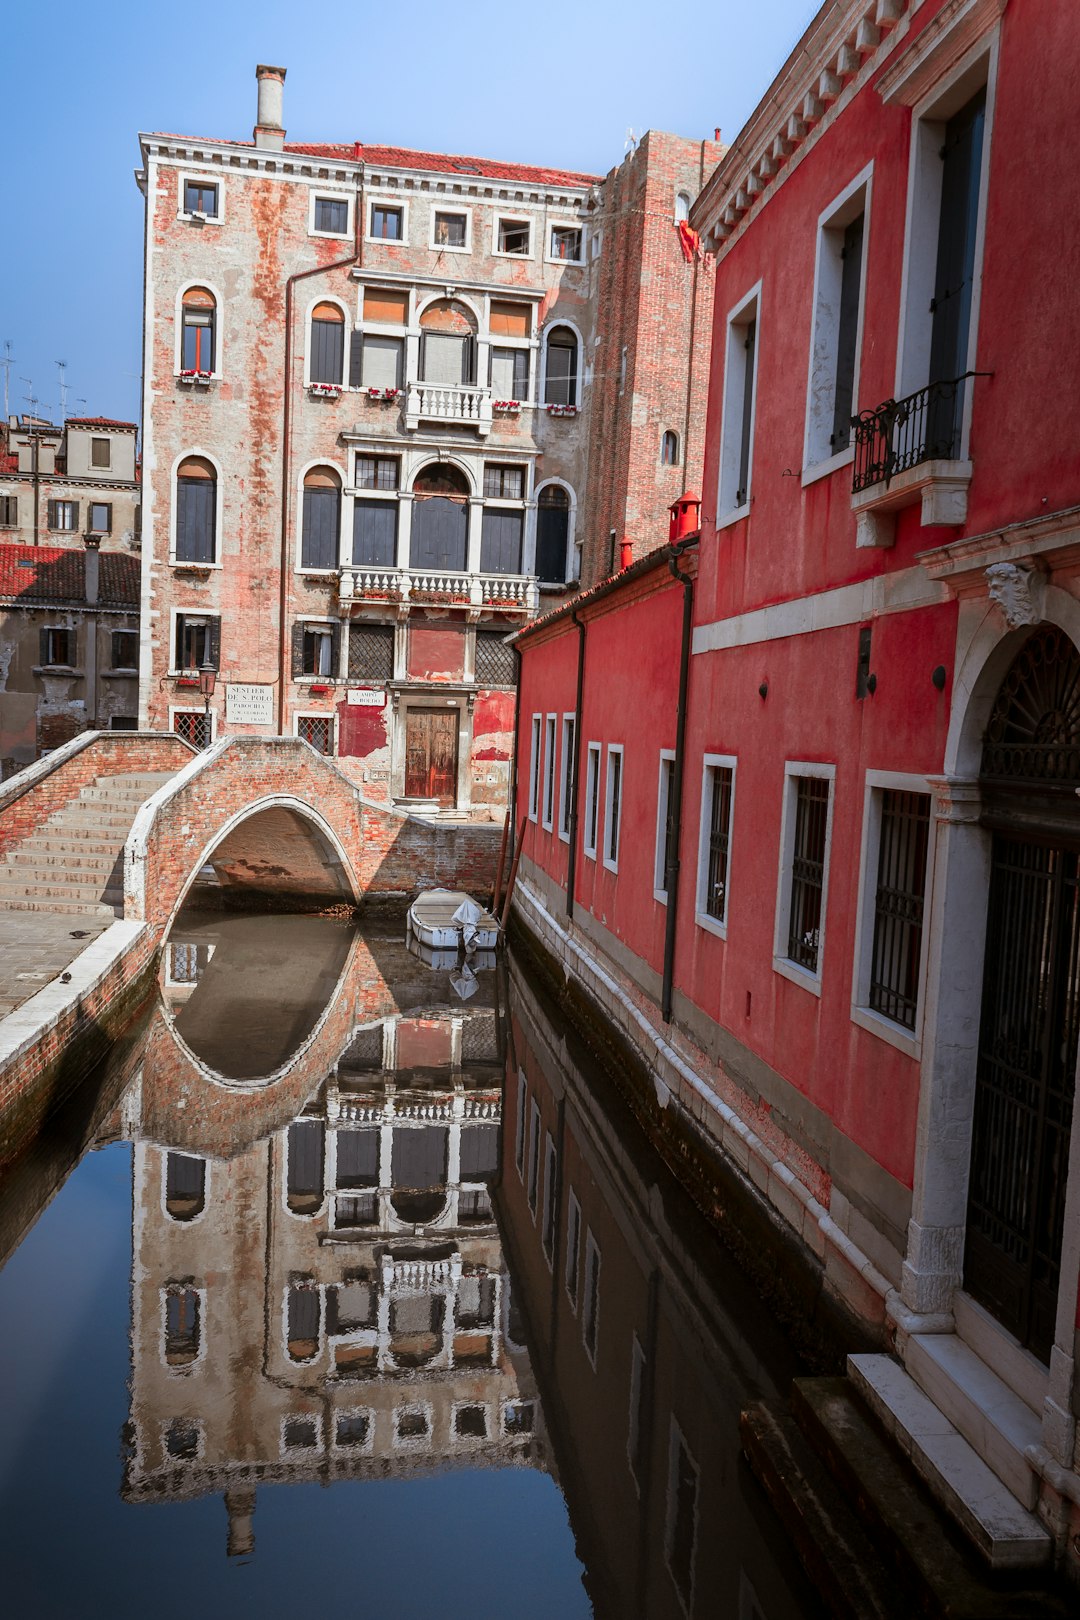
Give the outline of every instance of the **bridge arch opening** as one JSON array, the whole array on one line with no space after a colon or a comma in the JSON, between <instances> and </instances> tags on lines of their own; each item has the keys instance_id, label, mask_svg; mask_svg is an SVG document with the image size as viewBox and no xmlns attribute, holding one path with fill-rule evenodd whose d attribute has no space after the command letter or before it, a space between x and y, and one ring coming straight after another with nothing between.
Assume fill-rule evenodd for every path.
<instances>
[{"instance_id":1,"label":"bridge arch opening","mask_svg":"<svg viewBox=\"0 0 1080 1620\"><path fill-rule=\"evenodd\" d=\"M279 797L252 804L219 831L191 874L177 905L195 897L193 892L209 865L213 871L215 884L227 906L244 907L263 902L285 909L318 910L337 903L356 904L357 889L345 852L329 826L303 801Z\"/></svg>"}]
</instances>

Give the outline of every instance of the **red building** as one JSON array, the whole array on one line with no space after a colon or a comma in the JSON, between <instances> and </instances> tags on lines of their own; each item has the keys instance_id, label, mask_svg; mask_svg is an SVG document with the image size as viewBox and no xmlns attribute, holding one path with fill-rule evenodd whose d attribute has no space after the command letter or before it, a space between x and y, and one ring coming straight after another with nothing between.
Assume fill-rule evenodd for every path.
<instances>
[{"instance_id":1,"label":"red building","mask_svg":"<svg viewBox=\"0 0 1080 1620\"><path fill-rule=\"evenodd\" d=\"M1080 1122L1072 1117L1080 1006L1080 468L1064 403L1080 349L1080 310L1071 289L1080 177L1044 160L1070 119L1079 22L1067 8L983 0L863 0L823 7L709 181L690 217L716 255L712 364L699 538L677 552L664 546L521 633L518 818L525 831L517 916L636 1044L655 1074L656 1101L728 1158L853 1330L897 1354L859 1358L851 1370L894 1428L914 1402L959 1430L956 1446L925 1469L944 1496L997 1501L978 1533L995 1563L1080 1557L1077 1340L1080 1269Z\"/></svg>"}]
</instances>

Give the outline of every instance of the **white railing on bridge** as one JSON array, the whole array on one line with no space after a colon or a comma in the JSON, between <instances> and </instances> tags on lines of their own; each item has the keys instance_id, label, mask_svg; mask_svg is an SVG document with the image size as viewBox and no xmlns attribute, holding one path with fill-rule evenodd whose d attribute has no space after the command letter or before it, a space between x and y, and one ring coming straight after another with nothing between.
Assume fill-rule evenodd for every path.
<instances>
[{"instance_id":1,"label":"white railing on bridge","mask_svg":"<svg viewBox=\"0 0 1080 1620\"><path fill-rule=\"evenodd\" d=\"M493 417L491 388L486 387L432 383L418 380L409 383L406 390L405 421L406 429L415 429L421 421L431 420L454 423L475 427L482 436L491 431Z\"/></svg>"},{"instance_id":2,"label":"white railing on bridge","mask_svg":"<svg viewBox=\"0 0 1080 1620\"><path fill-rule=\"evenodd\" d=\"M475 607L498 607L532 615L539 610L539 591L535 577L514 574L402 569L353 565L342 568L339 578L339 595L342 601L369 600L407 603L411 600L459 603Z\"/></svg>"}]
</instances>

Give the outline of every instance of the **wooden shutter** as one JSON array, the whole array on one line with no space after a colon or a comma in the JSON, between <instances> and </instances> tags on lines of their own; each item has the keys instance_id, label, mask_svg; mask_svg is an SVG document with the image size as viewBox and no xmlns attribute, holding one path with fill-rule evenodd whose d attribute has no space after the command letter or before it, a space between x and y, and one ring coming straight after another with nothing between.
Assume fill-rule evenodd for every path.
<instances>
[{"instance_id":1,"label":"wooden shutter","mask_svg":"<svg viewBox=\"0 0 1080 1620\"><path fill-rule=\"evenodd\" d=\"M352 561L354 565L391 568L396 566L398 505L396 501L355 499L354 506Z\"/></svg>"},{"instance_id":2,"label":"wooden shutter","mask_svg":"<svg viewBox=\"0 0 1080 1620\"><path fill-rule=\"evenodd\" d=\"M333 678L337 678L340 668L341 626L339 621L331 626L331 674Z\"/></svg>"},{"instance_id":3,"label":"wooden shutter","mask_svg":"<svg viewBox=\"0 0 1080 1620\"><path fill-rule=\"evenodd\" d=\"M362 382L363 354L364 337L362 332L356 330L351 334L350 343L349 387L360 387Z\"/></svg>"},{"instance_id":4,"label":"wooden shutter","mask_svg":"<svg viewBox=\"0 0 1080 1620\"><path fill-rule=\"evenodd\" d=\"M462 358L462 383L467 386L472 386L477 383L478 348L476 336L470 336L464 340Z\"/></svg>"},{"instance_id":5,"label":"wooden shutter","mask_svg":"<svg viewBox=\"0 0 1080 1620\"><path fill-rule=\"evenodd\" d=\"M754 374L756 339L756 319L747 324L744 342L745 361L740 439L739 479L736 494L736 505L743 505L749 497L749 477L754 390Z\"/></svg>"},{"instance_id":6,"label":"wooden shutter","mask_svg":"<svg viewBox=\"0 0 1080 1620\"><path fill-rule=\"evenodd\" d=\"M305 487L303 495L301 562L303 567L332 569L338 566L338 538L340 527L340 491L335 487Z\"/></svg>"},{"instance_id":7,"label":"wooden shutter","mask_svg":"<svg viewBox=\"0 0 1080 1620\"><path fill-rule=\"evenodd\" d=\"M864 215L860 214L845 228L842 255L841 291L837 344L837 359L834 394L834 417L830 445L833 454L838 454L850 444L851 422L861 279Z\"/></svg>"},{"instance_id":8,"label":"wooden shutter","mask_svg":"<svg viewBox=\"0 0 1080 1620\"><path fill-rule=\"evenodd\" d=\"M209 657L209 661L216 670L220 669L221 627L220 617L213 617L208 620Z\"/></svg>"},{"instance_id":9,"label":"wooden shutter","mask_svg":"<svg viewBox=\"0 0 1080 1620\"><path fill-rule=\"evenodd\" d=\"M47 629L43 628L39 631L39 663L45 667L49 664L49 634Z\"/></svg>"},{"instance_id":10,"label":"wooden shutter","mask_svg":"<svg viewBox=\"0 0 1080 1620\"><path fill-rule=\"evenodd\" d=\"M194 478L182 477L177 482L176 555L178 562L211 563L214 559L215 482L204 477Z\"/></svg>"},{"instance_id":11,"label":"wooden shutter","mask_svg":"<svg viewBox=\"0 0 1080 1620\"><path fill-rule=\"evenodd\" d=\"M47 525L50 530L55 529L57 525L57 510L58 502L51 499L47 501Z\"/></svg>"},{"instance_id":12,"label":"wooden shutter","mask_svg":"<svg viewBox=\"0 0 1080 1620\"><path fill-rule=\"evenodd\" d=\"M488 510L483 511L481 550L481 571L487 573L521 574L523 513L519 511Z\"/></svg>"},{"instance_id":13,"label":"wooden shutter","mask_svg":"<svg viewBox=\"0 0 1080 1620\"><path fill-rule=\"evenodd\" d=\"M537 518L536 575L541 581L564 583L566 576L566 566L569 514L568 508L540 503L538 507Z\"/></svg>"},{"instance_id":14,"label":"wooden shutter","mask_svg":"<svg viewBox=\"0 0 1080 1620\"><path fill-rule=\"evenodd\" d=\"M302 621L295 621L292 628L292 674L294 678L302 676L304 672L304 667L303 663L305 626Z\"/></svg>"},{"instance_id":15,"label":"wooden shutter","mask_svg":"<svg viewBox=\"0 0 1080 1620\"><path fill-rule=\"evenodd\" d=\"M310 381L340 386L342 382L344 355L344 325L339 312L337 320L318 319L313 317L311 324L311 346Z\"/></svg>"},{"instance_id":16,"label":"wooden shutter","mask_svg":"<svg viewBox=\"0 0 1080 1620\"><path fill-rule=\"evenodd\" d=\"M410 558L411 566L422 569L441 569L462 571L466 568L468 508L466 503L443 497L426 497L414 500L411 535Z\"/></svg>"}]
</instances>

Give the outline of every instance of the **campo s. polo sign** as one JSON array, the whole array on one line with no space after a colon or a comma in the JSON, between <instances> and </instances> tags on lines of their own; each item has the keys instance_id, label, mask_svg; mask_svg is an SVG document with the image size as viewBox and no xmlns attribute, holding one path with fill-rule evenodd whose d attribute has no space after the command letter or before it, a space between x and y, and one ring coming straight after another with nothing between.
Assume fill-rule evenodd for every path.
<instances>
[{"instance_id":1,"label":"campo s. polo sign","mask_svg":"<svg viewBox=\"0 0 1080 1620\"><path fill-rule=\"evenodd\" d=\"M270 685L229 684L226 688L226 721L231 724L274 725L273 689Z\"/></svg>"},{"instance_id":2,"label":"campo s. polo sign","mask_svg":"<svg viewBox=\"0 0 1080 1620\"><path fill-rule=\"evenodd\" d=\"M383 707L386 700L385 691L381 689L359 688L347 688L347 700L350 705L361 706Z\"/></svg>"}]
</instances>

